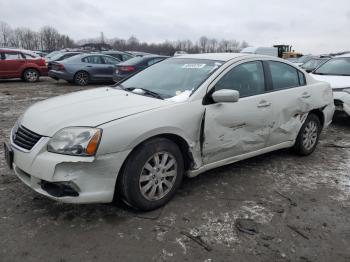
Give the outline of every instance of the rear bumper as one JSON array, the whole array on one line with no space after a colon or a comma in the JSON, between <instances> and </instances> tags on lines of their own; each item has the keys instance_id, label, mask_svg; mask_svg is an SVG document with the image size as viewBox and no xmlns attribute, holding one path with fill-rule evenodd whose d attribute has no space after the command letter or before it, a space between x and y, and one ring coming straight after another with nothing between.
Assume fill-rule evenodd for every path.
<instances>
[{"instance_id":1,"label":"rear bumper","mask_svg":"<svg viewBox=\"0 0 350 262\"><path fill-rule=\"evenodd\" d=\"M40 75L43 76L48 76L48 68L46 67L42 67L38 70L40 71Z\"/></svg>"},{"instance_id":2,"label":"rear bumper","mask_svg":"<svg viewBox=\"0 0 350 262\"><path fill-rule=\"evenodd\" d=\"M73 81L73 76L70 74L64 71L51 70L48 72L48 76L56 80L61 79L68 81Z\"/></svg>"}]
</instances>

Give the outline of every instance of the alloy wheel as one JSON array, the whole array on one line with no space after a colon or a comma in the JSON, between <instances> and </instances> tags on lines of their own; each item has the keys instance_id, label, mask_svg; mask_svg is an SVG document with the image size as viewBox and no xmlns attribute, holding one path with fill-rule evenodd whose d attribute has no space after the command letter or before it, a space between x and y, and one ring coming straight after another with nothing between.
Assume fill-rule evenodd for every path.
<instances>
[{"instance_id":1,"label":"alloy wheel","mask_svg":"<svg viewBox=\"0 0 350 262\"><path fill-rule=\"evenodd\" d=\"M78 72L76 76L75 80L76 78L76 83L82 86L87 85L88 83L88 75L84 72L79 72L79 74Z\"/></svg>"},{"instance_id":2,"label":"alloy wheel","mask_svg":"<svg viewBox=\"0 0 350 262\"><path fill-rule=\"evenodd\" d=\"M27 70L24 75L25 79L29 82L33 82L37 81L38 77L38 73L34 70Z\"/></svg>"},{"instance_id":3,"label":"alloy wheel","mask_svg":"<svg viewBox=\"0 0 350 262\"><path fill-rule=\"evenodd\" d=\"M315 145L317 141L318 135L318 126L316 122L315 121L311 121L307 123L307 124L302 135L302 143L305 149L308 150L312 149Z\"/></svg>"},{"instance_id":4,"label":"alloy wheel","mask_svg":"<svg viewBox=\"0 0 350 262\"><path fill-rule=\"evenodd\" d=\"M161 199L169 193L173 187L175 183L177 174L177 163L175 157L171 154L167 152L157 152L151 156L143 167L140 175L139 182L139 186L141 194L147 199L151 201L155 201Z\"/></svg>"}]
</instances>

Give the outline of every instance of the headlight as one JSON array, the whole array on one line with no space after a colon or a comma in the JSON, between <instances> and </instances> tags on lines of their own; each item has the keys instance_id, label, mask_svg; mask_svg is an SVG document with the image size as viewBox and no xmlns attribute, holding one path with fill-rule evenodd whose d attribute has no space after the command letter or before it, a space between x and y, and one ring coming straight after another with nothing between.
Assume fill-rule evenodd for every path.
<instances>
[{"instance_id":1,"label":"headlight","mask_svg":"<svg viewBox=\"0 0 350 262\"><path fill-rule=\"evenodd\" d=\"M95 155L102 135L102 130L97 128L79 127L69 127L60 130L51 138L46 149L50 152L62 154L81 156L90 156Z\"/></svg>"}]
</instances>

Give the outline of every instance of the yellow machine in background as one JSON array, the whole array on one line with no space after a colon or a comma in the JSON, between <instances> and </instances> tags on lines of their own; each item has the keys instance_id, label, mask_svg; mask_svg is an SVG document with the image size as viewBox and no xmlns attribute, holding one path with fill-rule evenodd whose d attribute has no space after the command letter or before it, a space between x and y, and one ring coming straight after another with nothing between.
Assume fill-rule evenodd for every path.
<instances>
[{"instance_id":1,"label":"yellow machine in background","mask_svg":"<svg viewBox=\"0 0 350 262\"><path fill-rule=\"evenodd\" d=\"M288 45L274 45L273 47L277 48L278 50L278 55L279 57L284 59L293 58L298 58L304 55L301 54L303 53L294 52L296 51L292 50L292 46Z\"/></svg>"}]
</instances>

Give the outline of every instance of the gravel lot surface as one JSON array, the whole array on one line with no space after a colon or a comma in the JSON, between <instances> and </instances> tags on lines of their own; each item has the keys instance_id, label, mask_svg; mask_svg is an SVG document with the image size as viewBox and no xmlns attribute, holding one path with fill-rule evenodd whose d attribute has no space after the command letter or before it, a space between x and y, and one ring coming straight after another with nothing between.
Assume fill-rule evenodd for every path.
<instances>
[{"instance_id":1,"label":"gravel lot surface","mask_svg":"<svg viewBox=\"0 0 350 262\"><path fill-rule=\"evenodd\" d=\"M122 205L74 205L58 203L37 194L17 179L12 171L7 168L4 159L2 146L0 152L0 261L53 261L58 262L81 261L282 261L350 261L350 118L339 115L329 129L323 133L320 143L315 153L308 157L298 157L286 149L216 169L192 179L186 179L175 198L163 208L149 213L137 213ZM29 84L18 81L0 81L0 143L8 139L11 127L28 106L43 99L83 89L73 85L44 78L36 84Z\"/></svg>"}]
</instances>

